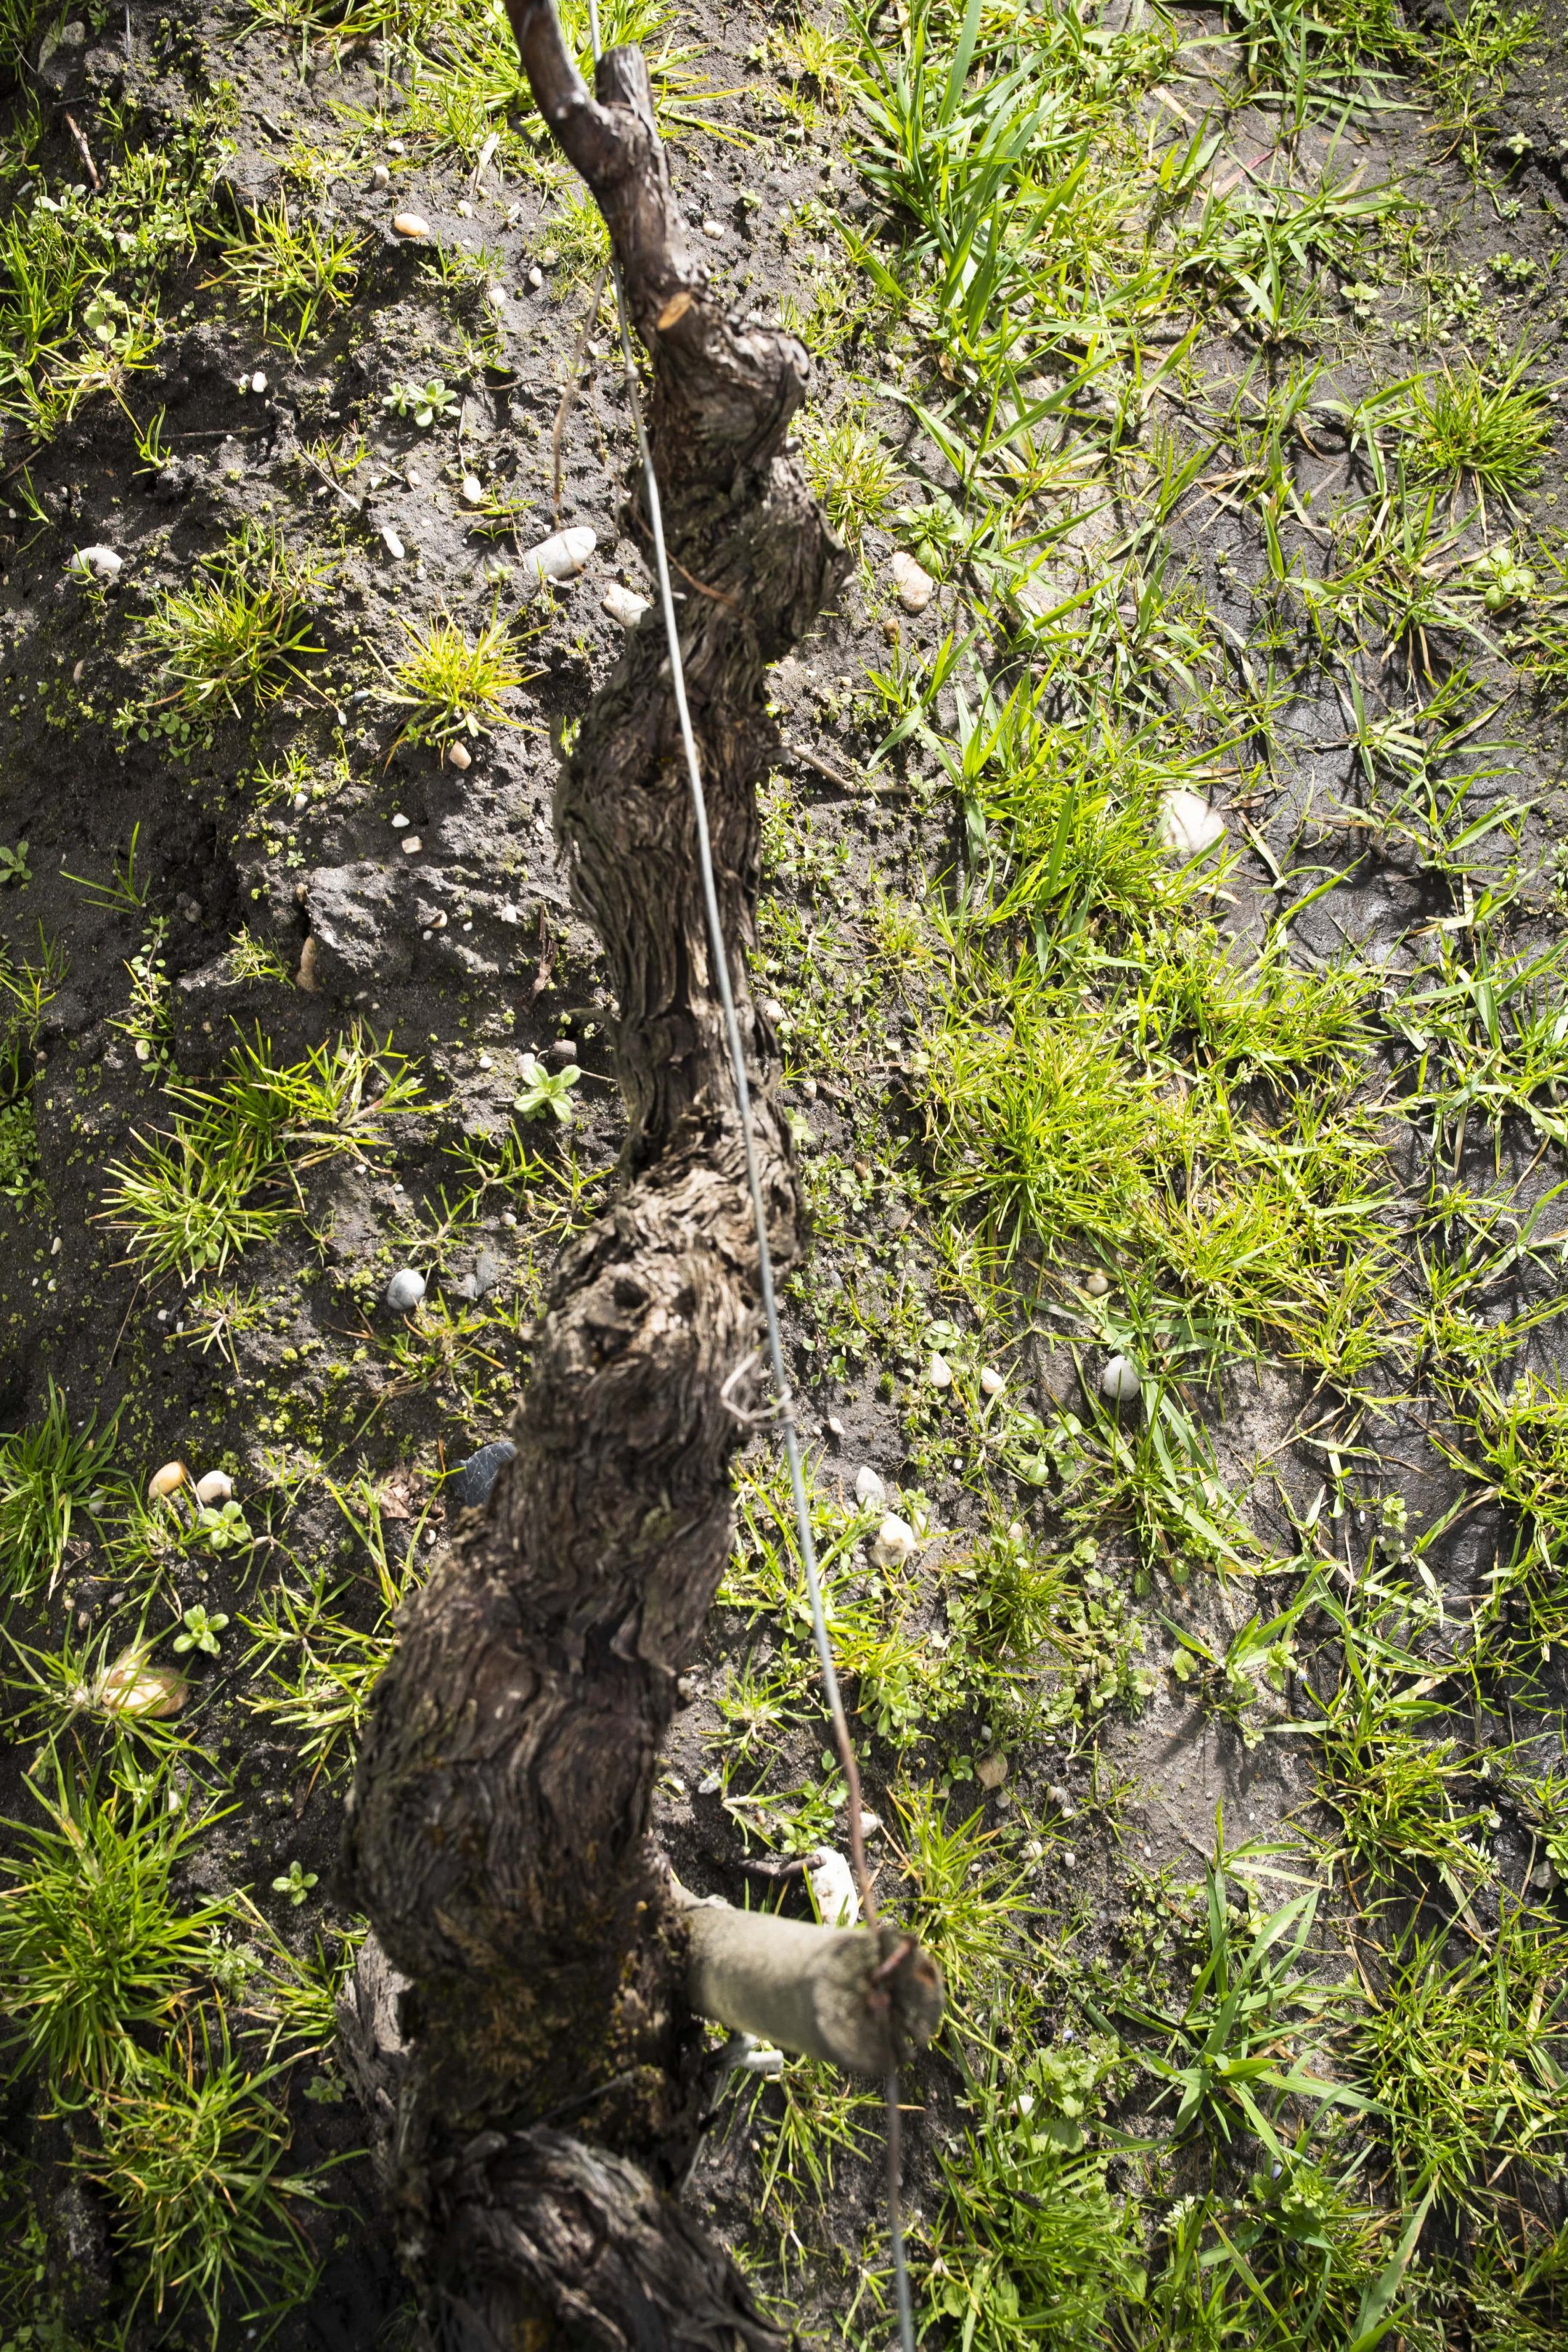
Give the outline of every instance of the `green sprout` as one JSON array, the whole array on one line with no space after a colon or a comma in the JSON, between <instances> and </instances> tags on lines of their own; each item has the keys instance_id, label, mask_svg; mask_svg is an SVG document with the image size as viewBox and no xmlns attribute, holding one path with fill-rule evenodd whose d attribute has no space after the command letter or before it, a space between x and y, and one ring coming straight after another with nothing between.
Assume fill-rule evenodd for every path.
<instances>
[{"instance_id":1,"label":"green sprout","mask_svg":"<svg viewBox=\"0 0 1568 2352\"><path fill-rule=\"evenodd\" d=\"M219 1651L219 1636L230 1621L226 1613L218 1612L210 1615L204 1606L196 1604L184 1612L184 1631L174 1636L172 1646L175 1654L185 1654L195 1648L206 1655L216 1656Z\"/></svg>"},{"instance_id":2,"label":"green sprout","mask_svg":"<svg viewBox=\"0 0 1568 2352\"><path fill-rule=\"evenodd\" d=\"M298 1908L303 1905L310 1892L318 1884L319 1874L312 1872L304 1872L298 1859L290 1859L286 1874L276 1877L271 1883L273 1893L287 1895L292 1906Z\"/></svg>"},{"instance_id":3,"label":"green sprout","mask_svg":"<svg viewBox=\"0 0 1568 2352\"><path fill-rule=\"evenodd\" d=\"M579 1081L582 1073L576 1066L568 1064L556 1071L550 1070L531 1053L524 1053L520 1061L521 1087L512 1107L522 1117L532 1119L551 1113L563 1125L570 1125L573 1118L571 1090Z\"/></svg>"},{"instance_id":4,"label":"green sprout","mask_svg":"<svg viewBox=\"0 0 1568 2352\"><path fill-rule=\"evenodd\" d=\"M404 418L411 417L418 429L426 430L456 405L457 397L439 378L432 378L422 385L402 381L395 382L384 396L384 405L389 412Z\"/></svg>"}]
</instances>

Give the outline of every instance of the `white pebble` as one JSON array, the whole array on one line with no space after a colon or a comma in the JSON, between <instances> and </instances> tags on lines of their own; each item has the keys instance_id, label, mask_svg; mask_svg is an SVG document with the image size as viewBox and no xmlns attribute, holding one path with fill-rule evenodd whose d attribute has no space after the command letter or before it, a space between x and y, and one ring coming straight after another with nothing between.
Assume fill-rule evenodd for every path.
<instances>
[{"instance_id":1,"label":"white pebble","mask_svg":"<svg viewBox=\"0 0 1568 2352\"><path fill-rule=\"evenodd\" d=\"M117 551L108 546L95 545L77 551L69 560L68 570L77 577L95 579L103 582L115 580L123 567L123 559Z\"/></svg>"},{"instance_id":2,"label":"white pebble","mask_svg":"<svg viewBox=\"0 0 1568 2352\"><path fill-rule=\"evenodd\" d=\"M471 754L462 742L454 740L447 748L446 757L448 764L460 772L467 772L471 767Z\"/></svg>"},{"instance_id":3,"label":"white pebble","mask_svg":"<svg viewBox=\"0 0 1568 2352\"><path fill-rule=\"evenodd\" d=\"M941 1354L933 1352L927 1364L926 1378L929 1385L940 1391L948 1389L952 1383L952 1374L951 1367Z\"/></svg>"},{"instance_id":4,"label":"white pebble","mask_svg":"<svg viewBox=\"0 0 1568 2352\"><path fill-rule=\"evenodd\" d=\"M422 840L416 835L410 834L404 836L401 843L401 847L404 853L412 856L420 854L422 850Z\"/></svg>"},{"instance_id":5,"label":"white pebble","mask_svg":"<svg viewBox=\"0 0 1568 2352\"><path fill-rule=\"evenodd\" d=\"M456 206L457 213L460 217L468 218L473 217L473 209L471 204L466 199L459 199Z\"/></svg>"},{"instance_id":6,"label":"white pebble","mask_svg":"<svg viewBox=\"0 0 1568 2352\"><path fill-rule=\"evenodd\" d=\"M525 572L530 574L541 584L572 578L582 571L597 544L597 534L589 527L577 527L553 534L524 553L522 562Z\"/></svg>"},{"instance_id":7,"label":"white pebble","mask_svg":"<svg viewBox=\"0 0 1568 2352\"><path fill-rule=\"evenodd\" d=\"M724 225L710 217L701 223L703 233L710 238L721 241L726 233Z\"/></svg>"},{"instance_id":8,"label":"white pebble","mask_svg":"<svg viewBox=\"0 0 1568 2352\"><path fill-rule=\"evenodd\" d=\"M374 168L372 175L372 188L376 191L384 191L391 185L391 173L384 163L377 163Z\"/></svg>"},{"instance_id":9,"label":"white pebble","mask_svg":"<svg viewBox=\"0 0 1568 2352\"><path fill-rule=\"evenodd\" d=\"M917 615L929 605L936 587L936 580L910 555L900 550L892 556L890 568L899 603L907 613Z\"/></svg>"},{"instance_id":10,"label":"white pebble","mask_svg":"<svg viewBox=\"0 0 1568 2352\"><path fill-rule=\"evenodd\" d=\"M636 626L648 607L648 601L620 583L612 583L606 589L603 601L603 609L608 615L628 630Z\"/></svg>"},{"instance_id":11,"label":"white pebble","mask_svg":"<svg viewBox=\"0 0 1568 2352\"><path fill-rule=\"evenodd\" d=\"M461 494L465 503L473 508L480 507L485 503L487 495L483 485L477 476L470 473L464 475L461 485Z\"/></svg>"},{"instance_id":12,"label":"white pebble","mask_svg":"<svg viewBox=\"0 0 1568 2352\"><path fill-rule=\"evenodd\" d=\"M1182 790L1164 794L1162 803L1160 835L1162 845L1184 865L1207 854L1226 838L1226 828L1222 818L1198 793Z\"/></svg>"},{"instance_id":13,"label":"white pebble","mask_svg":"<svg viewBox=\"0 0 1568 2352\"><path fill-rule=\"evenodd\" d=\"M406 551L400 536L391 525L382 525L379 534L387 551L394 561L402 561Z\"/></svg>"},{"instance_id":14,"label":"white pebble","mask_svg":"<svg viewBox=\"0 0 1568 2352\"><path fill-rule=\"evenodd\" d=\"M1083 1283L1083 1288L1089 1297L1099 1297L1107 1295L1110 1287L1110 1280L1102 1272L1094 1271L1087 1275Z\"/></svg>"},{"instance_id":15,"label":"white pebble","mask_svg":"<svg viewBox=\"0 0 1568 2352\"><path fill-rule=\"evenodd\" d=\"M406 1312L417 1306L426 1294L426 1285L424 1276L413 1268L403 1268L395 1273L388 1283L385 1293L385 1303L395 1311Z\"/></svg>"},{"instance_id":16,"label":"white pebble","mask_svg":"<svg viewBox=\"0 0 1568 2352\"><path fill-rule=\"evenodd\" d=\"M853 1927L860 1916L859 1901L848 1860L832 1849L821 1846L807 1858L806 1873L823 1925L833 1927Z\"/></svg>"},{"instance_id":17,"label":"white pebble","mask_svg":"<svg viewBox=\"0 0 1568 2352\"><path fill-rule=\"evenodd\" d=\"M1110 1357L1102 1370L1099 1384L1101 1395L1113 1403L1121 1404L1131 1402L1142 1394L1142 1380L1138 1369L1127 1356L1119 1353Z\"/></svg>"},{"instance_id":18,"label":"white pebble","mask_svg":"<svg viewBox=\"0 0 1568 2352\"><path fill-rule=\"evenodd\" d=\"M880 1475L870 1465L862 1465L858 1471L853 1484L857 1501L863 1507L881 1507L886 1501L886 1486Z\"/></svg>"},{"instance_id":19,"label":"white pebble","mask_svg":"<svg viewBox=\"0 0 1568 2352\"><path fill-rule=\"evenodd\" d=\"M232 1500L234 1491L232 1479L222 1471L212 1471L203 1475L195 1484L195 1492L197 1502L206 1507Z\"/></svg>"},{"instance_id":20,"label":"white pebble","mask_svg":"<svg viewBox=\"0 0 1568 2352\"><path fill-rule=\"evenodd\" d=\"M989 1790L998 1788L1007 1777L1008 1764L1006 1757L999 1751L978 1759L975 1765L975 1776L981 1786Z\"/></svg>"},{"instance_id":21,"label":"white pebble","mask_svg":"<svg viewBox=\"0 0 1568 2352\"><path fill-rule=\"evenodd\" d=\"M500 282L493 281L486 289L486 300L497 317L504 321L509 316L507 289Z\"/></svg>"},{"instance_id":22,"label":"white pebble","mask_svg":"<svg viewBox=\"0 0 1568 2352\"><path fill-rule=\"evenodd\" d=\"M889 1513L883 1518L871 1549L872 1561L879 1568L886 1569L905 1564L918 1549L918 1539L912 1528L900 1515Z\"/></svg>"},{"instance_id":23,"label":"white pebble","mask_svg":"<svg viewBox=\"0 0 1568 2352\"><path fill-rule=\"evenodd\" d=\"M536 291L543 287L543 273L538 266L534 265L528 270L528 284Z\"/></svg>"},{"instance_id":24,"label":"white pebble","mask_svg":"<svg viewBox=\"0 0 1568 2352\"><path fill-rule=\"evenodd\" d=\"M393 225L395 232L403 237L417 240L426 239L430 234L430 224L422 216L411 211L395 215Z\"/></svg>"},{"instance_id":25,"label":"white pebble","mask_svg":"<svg viewBox=\"0 0 1568 2352\"><path fill-rule=\"evenodd\" d=\"M408 827L410 821L405 813L397 813L393 815L390 821L393 828L400 831Z\"/></svg>"},{"instance_id":26,"label":"white pebble","mask_svg":"<svg viewBox=\"0 0 1568 2352\"><path fill-rule=\"evenodd\" d=\"M980 1376L980 1387L986 1396L999 1395L1006 1387L1005 1376L994 1367L987 1366L982 1369Z\"/></svg>"},{"instance_id":27,"label":"white pebble","mask_svg":"<svg viewBox=\"0 0 1568 2352\"><path fill-rule=\"evenodd\" d=\"M149 1496L153 1498L167 1496L186 1482L188 1474L183 1463L174 1461L166 1464L154 1473L149 1483Z\"/></svg>"},{"instance_id":28,"label":"white pebble","mask_svg":"<svg viewBox=\"0 0 1568 2352\"><path fill-rule=\"evenodd\" d=\"M262 370L256 370L250 378L250 388L253 394L264 394L268 388L268 377Z\"/></svg>"}]
</instances>

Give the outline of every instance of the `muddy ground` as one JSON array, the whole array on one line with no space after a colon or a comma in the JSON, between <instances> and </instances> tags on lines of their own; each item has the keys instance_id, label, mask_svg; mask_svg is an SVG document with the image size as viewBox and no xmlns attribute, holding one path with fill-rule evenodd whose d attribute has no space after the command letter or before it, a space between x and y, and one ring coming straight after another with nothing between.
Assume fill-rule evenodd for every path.
<instances>
[{"instance_id":1,"label":"muddy ground","mask_svg":"<svg viewBox=\"0 0 1568 2352\"><path fill-rule=\"evenodd\" d=\"M396 53L195 1L72 17L40 68L36 41L8 107L40 104L39 184L66 185L131 135L181 158L204 223L195 251L161 273L157 346L39 445L13 415L0 454L12 504L0 512L0 845L26 850L0 900L10 967L52 973L16 1090L37 1122L37 1181L0 1203L0 1429L35 1426L55 1383L74 1425L113 1426L112 1465L138 1495L163 1463L228 1474L253 1542L228 1553L145 1532L133 1559L82 1513L52 1595L12 1607L12 1642L99 1662L197 1607L228 1619L213 1655L195 1652L175 1783L226 1798L183 1874L186 1895L245 1894L268 1943L331 1970L357 1924L333 1894L347 1742L322 1762L264 1701L285 1650L254 1630L271 1593L343 1580L342 1622L370 1635L384 1615L363 1530L375 1509L395 1577L439 1538L456 1466L503 1434L527 1358L528 1323L563 1223L605 1194L619 1140L595 942L569 904L551 832L556 739L617 656L608 587L650 593L646 546L626 506L633 442L605 308L592 321L554 501L551 443L597 263L541 142L531 169L396 135ZM847 1062L821 1067L799 1012L783 1032L821 1237L791 1300L791 1340L824 1487L847 1496L862 1465L927 1505L959 1550L983 1517L922 1379L933 1320L1045 1413L1073 1404L1106 1352L1091 1311L1058 1286L983 1330L920 1208L921 1089L941 1006L912 966L904 990L867 990ZM1140 1601L1142 1646L1110 1632L1108 1651L1150 1686L1094 1746L1070 1718L1016 1754L1001 1787L973 1779L988 1727L976 1722L932 1765L994 1825L1030 1828L1039 1940L1103 1956L1159 1874L1193 1880L1223 1802L1232 1832L1293 1837L1312 1782L1299 1743L1246 1744L1166 1673L1173 1636ZM879 888L915 900L961 857L962 824L936 764L917 747L865 776L883 726L863 683L892 653L933 655L963 614L956 585L913 617L896 602L889 529L872 520L842 604L777 681L783 749L768 820L774 906L762 986L808 997L789 946L830 933L822 984L842 997ZM252 1037L289 1066L359 1024L420 1090L365 1150L297 1167L275 1228L195 1284L129 1261L113 1173ZM695 231L740 305L810 304L837 244L829 210L862 226L877 216L837 140L798 132L758 47L784 18L749 7L681 16L735 142L689 131L674 167ZM1342 141L1430 205L1452 278L1486 278L1500 241L1527 260L1512 324L1550 373L1563 343L1560 41L1549 26L1545 58L1488 118L1479 167L1413 110ZM1349 1559L1390 1458L1416 1527L1456 1507L1465 1483L1432 1447L1421 1397L1339 1417L1303 1371L1239 1374L1214 1418L1219 1464L1267 1541L1289 1548L1278 1482L1301 1511L1324 1482L1327 1441L1344 1447L1334 1538ZM246 525L278 530L310 570L311 651L261 709L181 705L140 625ZM344 2158L306 2228L325 2268L275 2338L288 2347L369 2347L403 2305L353 2111L326 2042L287 2077L291 2168ZM722 1608L672 1747L659 1826L681 1876L739 1901L767 1884L713 1761L727 1733L713 1697L756 1640L756 1616ZM442 613L472 635L496 614L512 625L527 677L461 770L409 740L390 683L409 623ZM285 198L361 242L353 292L294 355L213 276L225 234ZM18 2066L5 2112L16 2210L47 2208L46 2266L75 2297L64 2342L97 2343L124 2307L103 2212L63 2247L59 2168L72 2131ZM1318 806L1354 782L1342 703L1324 686L1289 709L1267 794L1222 809L1285 864ZM1428 878L1368 856L1295 925L1308 962L1355 948L1399 971L1411 935L1448 910ZM1559 730L1535 709L1490 786L1534 804L1520 851L1528 921L1558 935ZM823 404L861 390L907 480L952 480L895 394L921 379L915 353L857 327L820 367ZM1170 520L1168 543L1226 634L1245 640L1259 586L1256 538L1216 500L1194 496ZM779 2272L805 2325L835 2340L858 2233L876 2230L878 2168L864 2154L841 2161L810 2264ZM1350 400L1449 332L1390 276L1363 301L1340 300L1342 350L1317 398ZM766 2266L762 2138L732 2117L700 2166L690 2193ZM939 2064L921 2076L907 2134L915 2212L940 2194L933 2151L960 2128L957 2076ZM1477 1508L1426 1555L1450 1601L1483 1580L1499 1541L1495 1513ZM570 1120L519 1116L522 1160L503 1157L529 1055L576 1074ZM52 1717L28 1715L19 1656L1 1811L18 1816ZM580 574L531 593L521 554L559 527L596 535ZM1261 940L1272 879L1264 854L1245 851L1226 917L1237 941ZM884 1333L827 1370L842 1284L888 1302ZM1209 1588L1158 1597L1211 1633L1238 1612ZM1297 479L1329 499L1352 461L1328 436ZM1230 152L1267 157L1277 126L1241 109L1226 126ZM1133 1549L1109 1528L1098 1563L1132 1610ZM1560 1276L1527 1260L1500 1314L1547 1299ZM1247 365L1247 342L1216 330L1203 350L1209 382ZM436 378L451 391L426 428L387 402ZM1562 432L1529 510L1548 525L1563 494ZM412 1318L386 1306L388 1278L412 1265L428 1286ZM7 2326L40 2325L52 2292L16 2280ZM1527 1831L1505 1822L1496 1853L1505 1880L1534 1859ZM778 1752L810 1780L822 1736L809 1722ZM894 1753L868 1733L873 1802L885 1811ZM1020 1487L1016 1508L1043 1540L1056 1530L1048 1499ZM111 580L72 574L76 550L115 553ZM1562 1362L1548 1326L1521 1361ZM128 2340L170 2342L144 2308ZM308 1901L273 1885L314 1873ZM1082 1817L1116 1783L1113 1814Z\"/></svg>"}]
</instances>

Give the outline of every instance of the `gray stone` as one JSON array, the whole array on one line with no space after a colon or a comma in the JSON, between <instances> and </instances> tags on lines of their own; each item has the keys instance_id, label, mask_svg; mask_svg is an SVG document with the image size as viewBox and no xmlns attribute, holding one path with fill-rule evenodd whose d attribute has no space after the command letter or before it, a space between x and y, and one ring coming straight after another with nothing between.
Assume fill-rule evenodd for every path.
<instances>
[{"instance_id":1,"label":"gray stone","mask_svg":"<svg viewBox=\"0 0 1568 2352\"><path fill-rule=\"evenodd\" d=\"M486 1502L502 1466L515 1459L516 1447L509 1439L485 1444L472 1456L457 1465L447 1480L445 1490L448 1499L458 1508L479 1507Z\"/></svg>"}]
</instances>

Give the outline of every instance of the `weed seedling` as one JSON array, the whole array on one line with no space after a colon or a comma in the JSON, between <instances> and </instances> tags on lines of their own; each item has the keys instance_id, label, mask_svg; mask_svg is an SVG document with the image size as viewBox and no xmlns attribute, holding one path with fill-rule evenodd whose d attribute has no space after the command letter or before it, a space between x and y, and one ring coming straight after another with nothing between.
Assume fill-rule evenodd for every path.
<instances>
[{"instance_id":1,"label":"weed seedling","mask_svg":"<svg viewBox=\"0 0 1568 2352\"><path fill-rule=\"evenodd\" d=\"M184 1630L174 1637L171 1647L177 1654L184 1654L195 1650L211 1657L219 1654L219 1637L229 1622L227 1616L221 1612L210 1615L204 1606L197 1604L184 1612L183 1624Z\"/></svg>"},{"instance_id":2,"label":"weed seedling","mask_svg":"<svg viewBox=\"0 0 1568 2352\"><path fill-rule=\"evenodd\" d=\"M292 1907L300 1907L318 1883L318 1874L304 1872L299 1861L293 1858L289 1864L287 1874L274 1878L271 1884L273 1892L287 1896Z\"/></svg>"}]
</instances>

